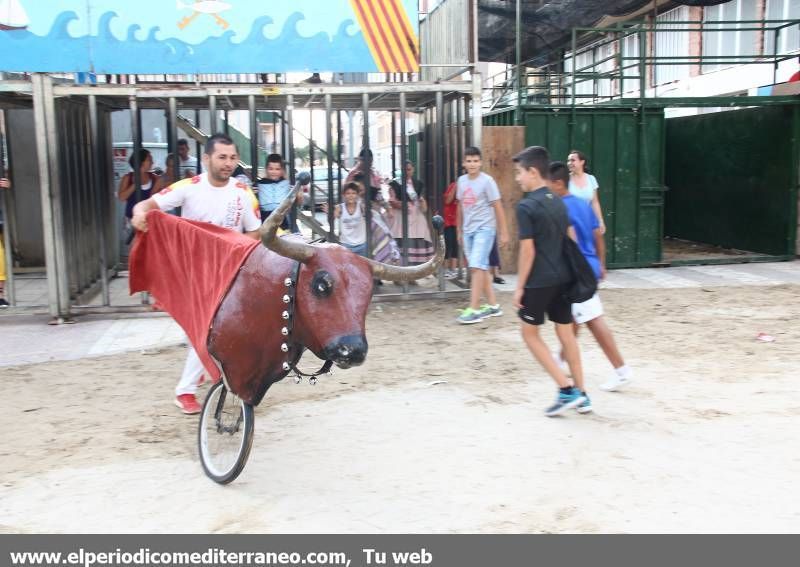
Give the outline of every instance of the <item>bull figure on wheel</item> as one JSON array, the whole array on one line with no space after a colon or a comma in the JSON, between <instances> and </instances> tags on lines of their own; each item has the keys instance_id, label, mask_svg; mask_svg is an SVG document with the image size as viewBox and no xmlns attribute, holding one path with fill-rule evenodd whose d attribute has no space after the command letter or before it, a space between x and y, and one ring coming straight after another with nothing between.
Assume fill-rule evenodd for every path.
<instances>
[{"instance_id":1,"label":"bull figure on wheel","mask_svg":"<svg viewBox=\"0 0 800 567\"><path fill-rule=\"evenodd\" d=\"M262 246L256 246L244 261L213 317L206 345L209 353L219 368L222 379L213 386L204 403L200 421L199 444L202 465L207 475L218 483L229 483L237 477L246 463L253 437L253 407L260 403L270 386L293 372L300 378L296 365L305 348L326 362L319 371L308 376L312 384L318 375L329 371L333 364L344 369L363 364L368 350L365 321L375 278L401 282L412 281L434 273L442 262L444 247L441 241L441 217L436 217L433 223L439 233L436 254L426 263L413 267L388 265L358 256L338 244L324 243L309 244L295 236L276 236L277 230L304 180L300 178L294 189L263 224L260 230Z\"/></svg>"}]
</instances>

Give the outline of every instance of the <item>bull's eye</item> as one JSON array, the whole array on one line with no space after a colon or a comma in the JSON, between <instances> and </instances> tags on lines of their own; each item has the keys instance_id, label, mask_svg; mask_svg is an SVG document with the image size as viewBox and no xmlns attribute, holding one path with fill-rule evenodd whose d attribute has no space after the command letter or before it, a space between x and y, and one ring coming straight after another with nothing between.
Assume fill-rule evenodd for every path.
<instances>
[{"instance_id":1,"label":"bull's eye","mask_svg":"<svg viewBox=\"0 0 800 567\"><path fill-rule=\"evenodd\" d=\"M311 283L312 293L319 297L326 297L330 295L333 290L333 279L327 271L321 270L315 273Z\"/></svg>"}]
</instances>

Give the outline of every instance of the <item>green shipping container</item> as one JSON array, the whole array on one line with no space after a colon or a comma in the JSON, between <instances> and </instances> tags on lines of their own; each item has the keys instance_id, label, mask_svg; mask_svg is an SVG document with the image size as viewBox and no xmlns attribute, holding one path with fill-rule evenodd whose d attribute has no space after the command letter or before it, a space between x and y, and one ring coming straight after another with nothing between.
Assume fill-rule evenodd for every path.
<instances>
[{"instance_id":1,"label":"green shipping container","mask_svg":"<svg viewBox=\"0 0 800 567\"><path fill-rule=\"evenodd\" d=\"M555 108L523 106L523 123L526 129L526 145L540 145L549 148L552 159L565 162L570 149L581 150L587 157L590 171L597 179L600 187L599 196L606 224L607 266L615 268L649 266L660 262L662 257L664 176L664 114L662 109L648 109L643 112L637 108L629 107Z\"/></svg>"},{"instance_id":2,"label":"green shipping container","mask_svg":"<svg viewBox=\"0 0 800 567\"><path fill-rule=\"evenodd\" d=\"M669 166L666 180L668 188L665 217L667 235L724 247L777 256L793 256L796 247L798 170L800 159L800 104L735 110L667 120L667 162Z\"/></svg>"}]
</instances>

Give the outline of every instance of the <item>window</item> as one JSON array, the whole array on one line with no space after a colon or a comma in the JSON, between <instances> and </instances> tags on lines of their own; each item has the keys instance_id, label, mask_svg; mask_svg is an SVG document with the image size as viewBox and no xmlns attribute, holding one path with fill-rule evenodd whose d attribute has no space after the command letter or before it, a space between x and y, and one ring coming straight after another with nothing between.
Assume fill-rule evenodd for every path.
<instances>
[{"instance_id":1,"label":"window","mask_svg":"<svg viewBox=\"0 0 800 567\"><path fill-rule=\"evenodd\" d=\"M574 85L577 102L595 100L612 96L614 79L610 77L611 73L616 76L617 62L615 55L616 51L615 42L602 40L591 45L581 48L575 57L570 53L565 53L564 68L567 81L571 81L573 68L576 70L575 85ZM609 73L609 78L596 77L600 73ZM573 92L568 88L568 92Z\"/></svg>"},{"instance_id":2,"label":"window","mask_svg":"<svg viewBox=\"0 0 800 567\"><path fill-rule=\"evenodd\" d=\"M720 5L704 8L703 38L702 51L704 57L733 56L742 56L750 60L759 54L756 43L757 33L756 29L738 31L738 28L756 28L756 24L729 23L725 24L720 22L738 22L757 19L756 0L733 0ZM738 64L738 59L714 59L709 63L703 65L702 69L704 73ZM727 31L713 31L722 29Z\"/></svg>"},{"instance_id":3,"label":"window","mask_svg":"<svg viewBox=\"0 0 800 567\"><path fill-rule=\"evenodd\" d=\"M572 53L567 53L565 57L565 72L568 81L572 81L572 76L573 68L576 72L575 83L569 90L570 93L574 92L579 102L588 98L593 94L594 90L593 80L581 74L593 73L594 57L594 47L588 47L579 52L574 58Z\"/></svg>"},{"instance_id":4,"label":"window","mask_svg":"<svg viewBox=\"0 0 800 567\"><path fill-rule=\"evenodd\" d=\"M619 73L624 76L622 83L622 95L629 94L637 97L639 92L641 70L639 64L639 57L640 37L644 32L639 33L632 33L624 37L622 41L622 53L623 59L622 64L623 68Z\"/></svg>"},{"instance_id":5,"label":"window","mask_svg":"<svg viewBox=\"0 0 800 567\"><path fill-rule=\"evenodd\" d=\"M655 37L654 56L659 58L664 57L679 58L675 59L657 60L655 64L655 84L658 85L682 79L689 76L689 65L674 64L682 58L689 58L689 31L657 31ZM668 22L684 22L688 20L688 7L683 6L658 15L656 19L658 23L657 30L687 29L687 24L672 24Z\"/></svg>"},{"instance_id":6,"label":"window","mask_svg":"<svg viewBox=\"0 0 800 567\"><path fill-rule=\"evenodd\" d=\"M612 77L617 75L616 70L618 62L616 56L616 42L608 42L596 49L596 61L599 62L596 67L596 71L602 73L607 73L609 78L599 78L597 81L597 94L602 98L607 98L612 96L613 92L613 83L614 81Z\"/></svg>"},{"instance_id":7,"label":"window","mask_svg":"<svg viewBox=\"0 0 800 567\"><path fill-rule=\"evenodd\" d=\"M779 29L778 37L779 39L776 51L775 38L777 32L771 31L767 31L765 39L765 45L764 50L767 55L774 53L785 53L800 50L800 30L798 24ZM766 20L775 20L800 19L800 3L795 0L767 0ZM769 27L777 27L774 23Z\"/></svg>"}]
</instances>

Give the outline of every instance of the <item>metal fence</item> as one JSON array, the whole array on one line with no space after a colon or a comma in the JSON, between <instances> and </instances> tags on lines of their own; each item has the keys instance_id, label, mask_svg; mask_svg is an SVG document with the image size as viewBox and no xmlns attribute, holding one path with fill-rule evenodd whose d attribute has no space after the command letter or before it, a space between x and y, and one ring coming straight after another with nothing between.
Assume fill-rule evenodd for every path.
<instances>
[{"instance_id":1,"label":"metal fence","mask_svg":"<svg viewBox=\"0 0 800 567\"><path fill-rule=\"evenodd\" d=\"M164 84L79 84L45 74L32 74L29 79L0 82L0 109L32 109L38 175L24 190L37 192L41 218L44 261L40 283L46 286L42 302L33 301L14 284L27 275L13 254L14 242L8 242L8 295L14 306L44 306L54 318L67 319L75 313L150 309L147 296L130 298L127 293L125 249L118 244L122 217L114 183L114 171L111 114L125 109L130 115L134 158L142 146L140 113L145 109L160 109L166 116L168 150L176 149L179 127L198 143L203 135L200 117L208 124L218 124L225 109L248 112L250 155L258 156L258 113L270 111L281 129L281 151L291 165L294 161L294 114L300 108L318 108L326 114L325 143L314 147L326 156L327 180L336 179L336 191L326 191L327 223L315 222L313 214L304 218L311 233L336 241L333 207L338 201L342 138L341 115L345 110L362 113L361 146L369 148L369 119L376 111L391 112L398 126L399 164L407 160L410 135L406 130L406 117L413 114L423 117L425 131L417 151L419 170L432 193L431 210L441 211L441 193L454 173L462 143L480 140L480 117L478 80L431 83L359 84L292 84L272 86L242 84L210 85ZM383 296L439 295L462 290L446 284L441 274L435 289L410 290L406 285ZM12 149L0 162L7 165L16 179L14 151L16 133L7 131L5 120L0 120L0 147ZM407 261L408 205L403 201L403 235L396 235L404 246L403 262ZM14 224L16 214L5 194L7 227ZM140 186L139 162L133 161L134 185ZM193 120L178 117L178 113L198 117ZM257 179L258 167L252 167L252 180ZM370 226L371 207L364 208ZM406 181L403 168L399 168L403 185ZM292 183L295 171L289 169ZM7 241L13 231L6 230ZM23 190L18 184L15 193Z\"/></svg>"},{"instance_id":2,"label":"metal fence","mask_svg":"<svg viewBox=\"0 0 800 567\"><path fill-rule=\"evenodd\" d=\"M658 95L653 89L670 82L722 68L742 65L771 67L772 82L776 83L779 65L800 56L800 45L795 45L786 38L796 38L800 29L800 20L680 20L681 11L672 11L650 22L628 22L611 27L574 28L568 45L506 69L497 75L488 78L483 97L483 108L490 110L527 104L564 105L612 103L623 98L643 99ZM692 33L702 33L704 49L691 48L689 38ZM719 45L732 43L736 49L714 48ZM520 88L515 88L518 73Z\"/></svg>"}]
</instances>

